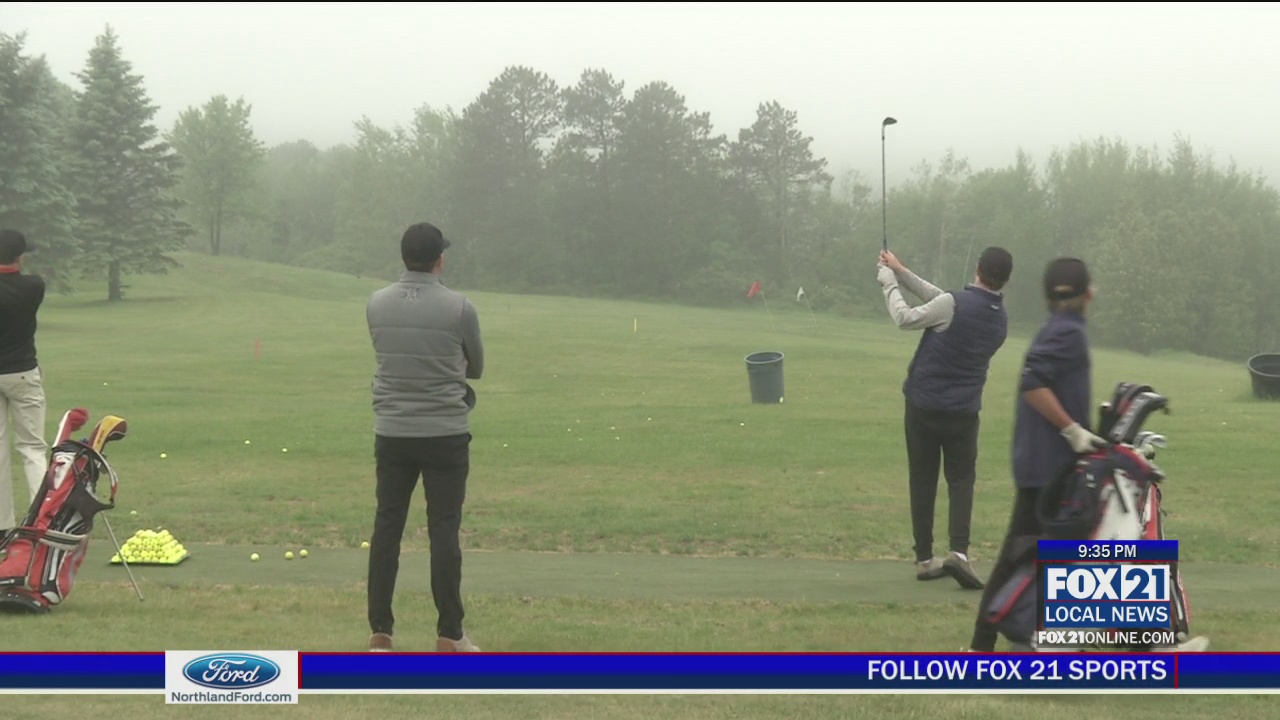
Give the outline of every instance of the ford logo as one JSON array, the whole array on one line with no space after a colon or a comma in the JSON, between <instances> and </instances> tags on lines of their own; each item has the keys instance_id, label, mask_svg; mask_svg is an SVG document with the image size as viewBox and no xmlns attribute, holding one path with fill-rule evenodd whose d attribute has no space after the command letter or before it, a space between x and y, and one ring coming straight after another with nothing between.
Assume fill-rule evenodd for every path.
<instances>
[{"instance_id":1,"label":"ford logo","mask_svg":"<svg viewBox=\"0 0 1280 720\"><path fill-rule=\"evenodd\" d=\"M183 668L183 675L193 683L212 689L245 689L257 687L270 683L281 675L281 669L275 662L259 656L248 654L225 653L202 656L187 663Z\"/></svg>"}]
</instances>

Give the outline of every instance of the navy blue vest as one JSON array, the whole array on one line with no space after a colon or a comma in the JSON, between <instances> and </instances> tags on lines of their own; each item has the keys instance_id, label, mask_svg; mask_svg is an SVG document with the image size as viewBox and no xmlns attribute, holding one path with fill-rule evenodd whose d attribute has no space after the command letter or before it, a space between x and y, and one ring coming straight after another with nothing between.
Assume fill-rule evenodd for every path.
<instances>
[{"instance_id":1,"label":"navy blue vest","mask_svg":"<svg viewBox=\"0 0 1280 720\"><path fill-rule=\"evenodd\" d=\"M1008 323L1002 295L968 284L963 290L950 293L955 298L955 311L950 324L945 331L924 330L910 365L903 390L907 399L920 408L976 414L981 409L983 392L991 359L1006 340Z\"/></svg>"}]
</instances>

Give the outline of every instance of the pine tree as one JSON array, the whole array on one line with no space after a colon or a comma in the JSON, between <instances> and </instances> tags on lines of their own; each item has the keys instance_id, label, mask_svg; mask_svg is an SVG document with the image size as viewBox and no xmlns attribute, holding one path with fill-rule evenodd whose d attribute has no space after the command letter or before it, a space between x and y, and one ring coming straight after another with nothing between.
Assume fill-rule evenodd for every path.
<instances>
[{"instance_id":1,"label":"pine tree","mask_svg":"<svg viewBox=\"0 0 1280 720\"><path fill-rule=\"evenodd\" d=\"M75 199L64 185L66 150L63 122L66 116L61 110L62 95L70 90L54 79L43 56L35 59L24 55L25 34L14 36L0 34L0 169L0 226L21 230L38 249L24 258L24 269L42 276L50 288L64 292L70 290L70 279L79 249L75 234Z\"/></svg>"},{"instance_id":2,"label":"pine tree","mask_svg":"<svg viewBox=\"0 0 1280 720\"><path fill-rule=\"evenodd\" d=\"M143 87L142 77L132 72L132 65L122 57L117 37L109 26L90 52L86 66L77 76L83 85L69 135L74 149L75 190L84 251L81 267L85 277L108 280L108 301L122 300L125 286L122 281L124 274L163 274L179 263L165 253L181 249L193 229L177 217L182 204L172 194L179 181L180 160L169 144L159 139L159 131L151 122L156 112Z\"/></svg>"}]
</instances>

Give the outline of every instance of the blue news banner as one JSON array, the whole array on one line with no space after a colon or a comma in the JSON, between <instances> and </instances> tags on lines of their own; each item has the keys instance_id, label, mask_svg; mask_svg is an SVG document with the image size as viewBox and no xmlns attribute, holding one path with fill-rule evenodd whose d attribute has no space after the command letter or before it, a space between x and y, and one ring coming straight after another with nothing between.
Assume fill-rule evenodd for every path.
<instances>
[{"instance_id":1,"label":"blue news banner","mask_svg":"<svg viewBox=\"0 0 1280 720\"><path fill-rule=\"evenodd\" d=\"M986 691L1028 693L1073 691L1280 692L1280 653L1245 654L1215 653L1159 654L1155 653L921 654L614 654L568 653L562 654L300 653L299 693L360 693L620 692L959 692ZM165 693L165 657L163 653L4 653L0 655L0 691L29 693L71 691Z\"/></svg>"}]
</instances>

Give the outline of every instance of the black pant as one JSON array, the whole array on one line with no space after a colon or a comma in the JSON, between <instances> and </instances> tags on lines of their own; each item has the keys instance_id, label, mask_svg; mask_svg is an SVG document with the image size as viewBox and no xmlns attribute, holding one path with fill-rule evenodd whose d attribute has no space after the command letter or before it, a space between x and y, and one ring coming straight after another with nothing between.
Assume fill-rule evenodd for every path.
<instances>
[{"instance_id":1,"label":"black pant","mask_svg":"<svg viewBox=\"0 0 1280 720\"><path fill-rule=\"evenodd\" d=\"M970 649L989 652L994 650L999 635L994 626L982 620L982 615L996 593L1007 583L1018 567L1012 556L1012 543L1014 538L1022 536L1038 536L1042 534L1042 528L1036 513L1041 490L1037 488L1017 488L1016 495L1008 529L999 556L987 582L979 605L978 616Z\"/></svg>"},{"instance_id":2,"label":"black pant","mask_svg":"<svg viewBox=\"0 0 1280 720\"><path fill-rule=\"evenodd\" d=\"M375 440L377 510L369 553L368 582L368 618L372 632L392 633L394 621L392 603L398 571L402 540L410 504L418 479L422 478L426 499L430 558L431 590L438 614L437 635L461 640L464 610L460 592L462 559L459 534L469 468L469 444L472 436L468 433L459 436L424 438L392 438L377 436Z\"/></svg>"},{"instance_id":3,"label":"black pant","mask_svg":"<svg viewBox=\"0 0 1280 720\"><path fill-rule=\"evenodd\" d=\"M948 486L950 550L967 554L969 541L978 448L979 418L977 413L962 413L922 409L907 400L904 421L908 456L910 501L916 559L922 561L933 558L933 527L940 463Z\"/></svg>"}]
</instances>

